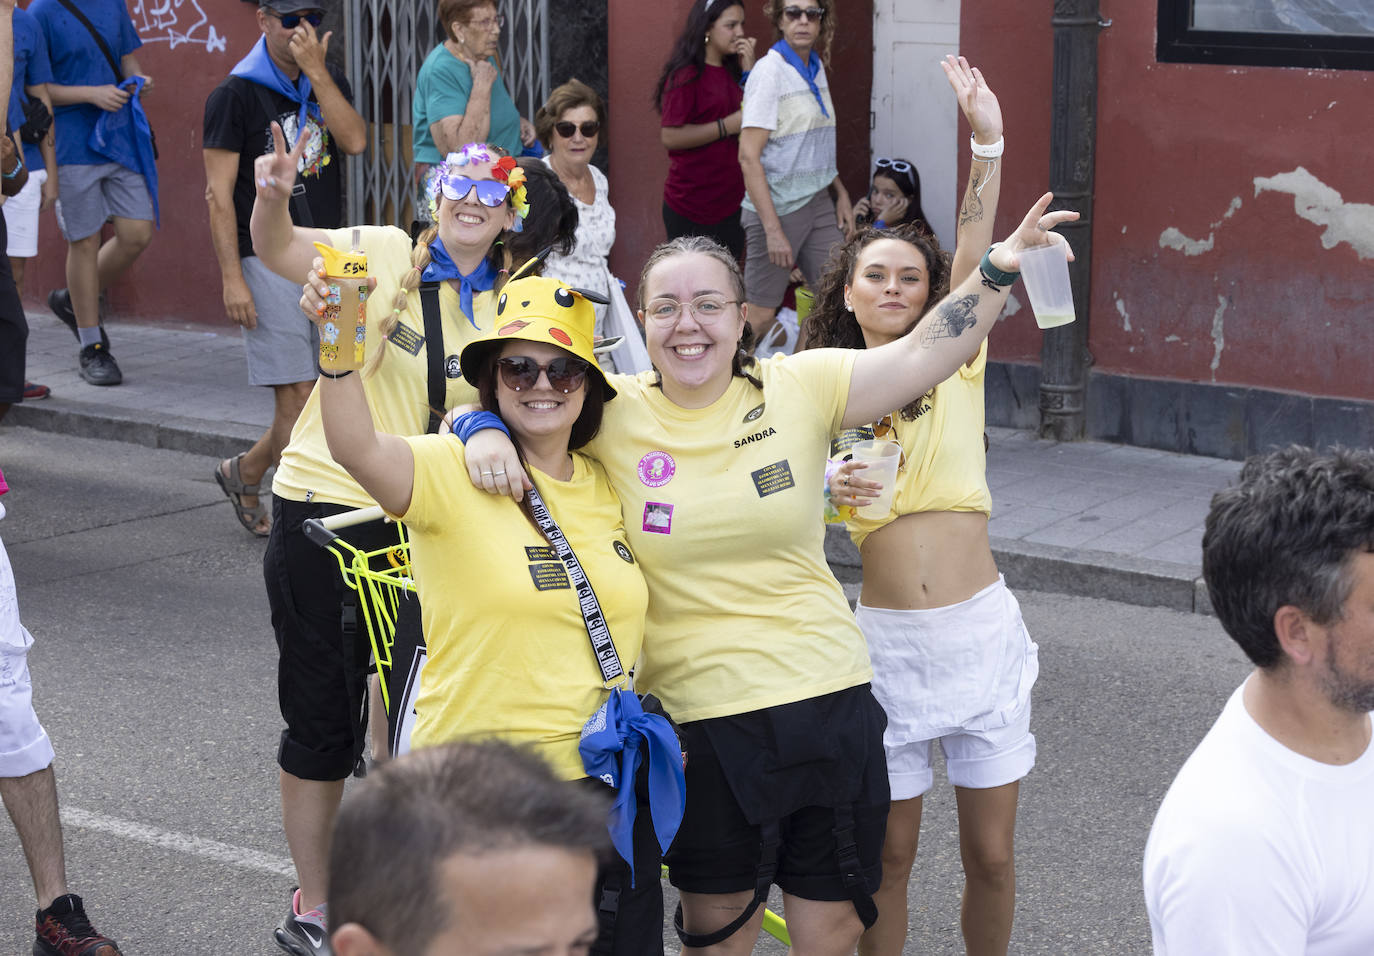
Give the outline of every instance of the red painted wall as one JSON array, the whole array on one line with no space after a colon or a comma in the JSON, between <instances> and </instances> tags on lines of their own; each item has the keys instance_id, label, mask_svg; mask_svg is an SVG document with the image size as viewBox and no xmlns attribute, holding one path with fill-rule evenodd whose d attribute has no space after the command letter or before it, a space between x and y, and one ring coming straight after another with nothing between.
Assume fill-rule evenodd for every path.
<instances>
[{"instance_id":1,"label":"red painted wall","mask_svg":"<svg viewBox=\"0 0 1374 956\"><path fill-rule=\"evenodd\" d=\"M1099 40L1099 99L1090 344L1097 368L1113 373L1250 386L1356 399L1374 399L1369 357L1374 348L1374 324L1369 321L1370 259L1374 257L1374 194L1359 144L1362 131L1374 129L1374 80L1368 72L1155 63L1155 2L1102 0L1102 17L1113 20ZM1005 111L1009 153L997 233L1004 234L1047 183L1052 50L1049 4L962 4L962 50L987 71ZM1039 361L1040 337L1025 312L1001 325L991 347L995 359ZM1256 179L1294 173L1301 166L1302 203L1320 223L1298 215L1292 191L1257 190ZM1190 246L1191 255L1176 249L1188 239L1211 247Z\"/></svg>"},{"instance_id":2,"label":"red painted wall","mask_svg":"<svg viewBox=\"0 0 1374 956\"><path fill-rule=\"evenodd\" d=\"M171 4L156 4L143 0L126 0L144 45L137 54L142 69L153 77L156 85L144 104L158 139L161 225L152 242L124 279L107 292L107 308L114 314L146 320L191 321L218 324L224 322L219 273L209 237L201 143L204 100L260 35L256 22L256 5L235 0L184 0ZM66 246L52 211L41 214L39 257L29 266L25 281L26 305L43 312L48 290L65 285Z\"/></svg>"},{"instance_id":3,"label":"red painted wall","mask_svg":"<svg viewBox=\"0 0 1374 956\"><path fill-rule=\"evenodd\" d=\"M660 121L650 102L650 94L694 0L608 0L609 38L609 135L610 197L617 214L617 239L611 255L612 270L628 283L632 303L640 269L651 249L665 238L662 216L662 190L667 168L667 155L659 140ZM871 0L831 0L839 15L838 29L828 70L836 112L839 172L852 198L857 199L866 191L870 161L869 134L873 47ZM762 55L775 41L771 25L762 14L763 2L751 0L745 4L747 33L757 39L756 50Z\"/></svg>"}]
</instances>

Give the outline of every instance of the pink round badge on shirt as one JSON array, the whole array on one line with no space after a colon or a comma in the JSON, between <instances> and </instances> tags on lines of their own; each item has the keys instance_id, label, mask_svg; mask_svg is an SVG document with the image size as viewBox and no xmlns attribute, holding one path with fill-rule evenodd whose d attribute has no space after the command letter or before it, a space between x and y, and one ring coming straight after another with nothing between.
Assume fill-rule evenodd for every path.
<instances>
[{"instance_id":1,"label":"pink round badge on shirt","mask_svg":"<svg viewBox=\"0 0 1374 956\"><path fill-rule=\"evenodd\" d=\"M642 483L649 487L656 488L667 484L674 476L676 469L675 461L668 453L661 451L652 451L641 458L638 464L638 474Z\"/></svg>"}]
</instances>

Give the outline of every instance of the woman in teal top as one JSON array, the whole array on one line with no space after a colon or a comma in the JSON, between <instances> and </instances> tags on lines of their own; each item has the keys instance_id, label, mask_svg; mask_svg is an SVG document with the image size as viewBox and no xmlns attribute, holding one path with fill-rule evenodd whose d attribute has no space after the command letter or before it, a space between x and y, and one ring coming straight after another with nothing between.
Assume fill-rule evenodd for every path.
<instances>
[{"instance_id":1,"label":"woman in teal top","mask_svg":"<svg viewBox=\"0 0 1374 956\"><path fill-rule=\"evenodd\" d=\"M521 117L501 76L495 57L504 20L491 0L439 0L438 16L448 38L428 55L419 72L413 104L413 152L416 180L422 187L429 168L467 142L486 142L516 157L535 140L533 125Z\"/></svg>"}]
</instances>

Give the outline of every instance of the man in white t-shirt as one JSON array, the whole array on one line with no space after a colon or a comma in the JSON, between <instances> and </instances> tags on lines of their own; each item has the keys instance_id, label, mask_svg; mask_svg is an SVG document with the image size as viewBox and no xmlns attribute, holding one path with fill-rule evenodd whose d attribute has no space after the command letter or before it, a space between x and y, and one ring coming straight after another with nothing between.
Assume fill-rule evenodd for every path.
<instances>
[{"instance_id":1,"label":"man in white t-shirt","mask_svg":"<svg viewBox=\"0 0 1374 956\"><path fill-rule=\"evenodd\" d=\"M1237 484L1214 496L1203 539L1203 571L1213 605L1224 628L1257 667L1231 697L1217 721L1180 771L1159 809L1145 852L1144 885L1156 956L1299 956L1366 956L1374 952L1374 745L1370 738L1374 705L1374 453L1292 448L1248 461Z\"/></svg>"}]
</instances>

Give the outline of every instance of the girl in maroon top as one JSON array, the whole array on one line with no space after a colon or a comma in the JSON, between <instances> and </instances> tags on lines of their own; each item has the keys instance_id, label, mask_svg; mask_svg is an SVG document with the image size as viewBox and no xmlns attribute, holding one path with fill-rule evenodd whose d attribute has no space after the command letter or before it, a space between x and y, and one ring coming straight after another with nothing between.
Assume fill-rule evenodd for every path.
<instances>
[{"instance_id":1,"label":"girl in maroon top","mask_svg":"<svg viewBox=\"0 0 1374 956\"><path fill-rule=\"evenodd\" d=\"M661 114L661 141L669 153L669 170L665 184L663 214L668 240L689 234L713 237L740 259L746 245L740 221L740 206L746 190L736 154L741 123L742 81L754 64L754 38L744 36L744 6L731 0L696 0L655 88L654 104Z\"/></svg>"}]
</instances>

